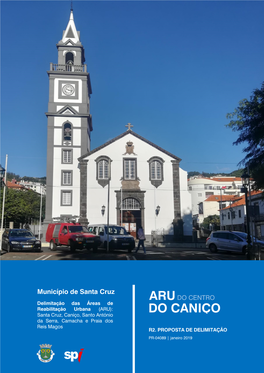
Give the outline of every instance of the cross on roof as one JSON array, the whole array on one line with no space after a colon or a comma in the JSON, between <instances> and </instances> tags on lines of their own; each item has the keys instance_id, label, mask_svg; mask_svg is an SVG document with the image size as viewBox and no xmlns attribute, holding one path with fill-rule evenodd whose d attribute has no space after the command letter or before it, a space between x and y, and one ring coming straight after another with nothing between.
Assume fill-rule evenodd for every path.
<instances>
[{"instance_id":1,"label":"cross on roof","mask_svg":"<svg viewBox=\"0 0 264 373\"><path fill-rule=\"evenodd\" d=\"M130 128L134 126L130 124L132 123L128 123L125 127L129 127L128 128L127 130L131 130L132 129Z\"/></svg>"}]
</instances>

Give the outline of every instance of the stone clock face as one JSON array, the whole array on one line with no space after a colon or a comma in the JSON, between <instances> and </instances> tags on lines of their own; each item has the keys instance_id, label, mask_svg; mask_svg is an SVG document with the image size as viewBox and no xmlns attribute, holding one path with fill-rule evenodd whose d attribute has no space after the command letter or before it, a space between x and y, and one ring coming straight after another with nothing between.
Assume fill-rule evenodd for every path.
<instances>
[{"instance_id":1,"label":"stone clock face","mask_svg":"<svg viewBox=\"0 0 264 373\"><path fill-rule=\"evenodd\" d=\"M70 96L74 94L75 90L74 86L70 84L65 84L62 89L62 93L65 95Z\"/></svg>"}]
</instances>

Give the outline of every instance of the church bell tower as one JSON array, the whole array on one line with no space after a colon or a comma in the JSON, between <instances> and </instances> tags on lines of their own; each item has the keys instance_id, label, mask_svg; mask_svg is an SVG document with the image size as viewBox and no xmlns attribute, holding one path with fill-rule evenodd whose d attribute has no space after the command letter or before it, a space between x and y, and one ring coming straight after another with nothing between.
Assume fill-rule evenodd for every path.
<instances>
[{"instance_id":1,"label":"church bell tower","mask_svg":"<svg viewBox=\"0 0 264 373\"><path fill-rule=\"evenodd\" d=\"M65 31L63 31L62 39L57 43L58 55L58 62L50 64L50 70L47 72L49 77L49 99L47 116L48 120L47 153L47 175L46 216L45 223L76 217L77 218L80 212L80 174L78 160L80 156L90 151L90 134L92 130L92 118L90 114L90 96L92 92L90 78L85 61L85 57L83 45L80 41L80 33L76 28L73 15L73 11L71 10L69 21Z\"/></svg>"}]
</instances>

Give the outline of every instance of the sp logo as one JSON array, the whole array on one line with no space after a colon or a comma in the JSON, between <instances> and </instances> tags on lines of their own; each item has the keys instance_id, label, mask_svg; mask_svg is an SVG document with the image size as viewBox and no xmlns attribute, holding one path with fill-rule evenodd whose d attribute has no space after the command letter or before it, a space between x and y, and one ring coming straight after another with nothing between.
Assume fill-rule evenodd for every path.
<instances>
[{"instance_id":1,"label":"sp logo","mask_svg":"<svg viewBox=\"0 0 264 373\"><path fill-rule=\"evenodd\" d=\"M79 354L77 351L66 351L64 354L64 358L66 359L70 359L71 363L72 362L78 358L79 363L81 360L82 354L84 349L80 349L80 350Z\"/></svg>"}]
</instances>

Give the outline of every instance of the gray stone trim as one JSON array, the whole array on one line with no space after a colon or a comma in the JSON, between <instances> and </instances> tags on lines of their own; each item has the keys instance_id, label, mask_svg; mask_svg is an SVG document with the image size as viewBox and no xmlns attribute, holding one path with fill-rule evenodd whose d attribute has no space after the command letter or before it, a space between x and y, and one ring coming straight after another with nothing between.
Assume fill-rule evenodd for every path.
<instances>
[{"instance_id":1,"label":"gray stone trim","mask_svg":"<svg viewBox=\"0 0 264 373\"><path fill-rule=\"evenodd\" d=\"M73 171L71 170L61 170L61 185L64 186L72 186L73 184ZM63 181L63 174L67 172L67 173L71 173L71 183L69 184L64 184Z\"/></svg>"},{"instance_id":2,"label":"gray stone trim","mask_svg":"<svg viewBox=\"0 0 264 373\"><path fill-rule=\"evenodd\" d=\"M55 77L53 78L54 77L50 77L49 82L49 103L53 103L54 101L54 85Z\"/></svg>"},{"instance_id":3,"label":"gray stone trim","mask_svg":"<svg viewBox=\"0 0 264 373\"><path fill-rule=\"evenodd\" d=\"M90 131L88 126L88 122L86 118L82 117L84 118L81 118L81 127L79 127L81 131L81 154L83 154L87 151L90 150Z\"/></svg>"},{"instance_id":4,"label":"gray stone trim","mask_svg":"<svg viewBox=\"0 0 264 373\"><path fill-rule=\"evenodd\" d=\"M61 99L71 100L75 100L79 99L79 83L78 81L64 80L59 80L58 83L58 98ZM70 96L65 95L62 95L62 84L64 84L75 85L74 91L75 90L73 95L68 95ZM84 97L83 95L82 97Z\"/></svg>"},{"instance_id":5,"label":"gray stone trim","mask_svg":"<svg viewBox=\"0 0 264 373\"><path fill-rule=\"evenodd\" d=\"M81 77L88 77L89 75L90 74L86 72L74 71L56 71L48 70L47 73L50 76L55 75L53 76L59 75L57 76L63 75L69 78L69 76L75 77L75 79L77 75ZM90 93L92 93L91 91Z\"/></svg>"},{"instance_id":6,"label":"gray stone trim","mask_svg":"<svg viewBox=\"0 0 264 373\"><path fill-rule=\"evenodd\" d=\"M67 146L65 145L54 145L54 148L65 148L65 150ZM70 148L68 149L80 148L80 145L72 145L68 147Z\"/></svg>"},{"instance_id":7,"label":"gray stone trim","mask_svg":"<svg viewBox=\"0 0 264 373\"><path fill-rule=\"evenodd\" d=\"M144 138L131 130L127 130L127 131L112 139L102 145L87 153L80 157L79 159L81 159L85 158L90 155L97 152L98 151L109 145L122 138L130 134L138 138L151 146L152 146L158 150L173 158L179 162L182 160L178 157L160 147Z\"/></svg>"},{"instance_id":8,"label":"gray stone trim","mask_svg":"<svg viewBox=\"0 0 264 373\"><path fill-rule=\"evenodd\" d=\"M54 147L53 148L54 141L54 118L48 118L47 135L47 159L46 180L46 209L45 220L47 223L52 222L52 209L53 187L53 169Z\"/></svg>"},{"instance_id":9,"label":"gray stone trim","mask_svg":"<svg viewBox=\"0 0 264 373\"><path fill-rule=\"evenodd\" d=\"M151 184L157 188L163 183L164 179L164 171L163 164L165 161L160 157L154 156L155 157L151 157L148 161L149 163L149 179L151 183ZM156 161L160 163L161 167L161 178L160 180L156 179L152 179L151 176L151 163L155 161Z\"/></svg>"},{"instance_id":10,"label":"gray stone trim","mask_svg":"<svg viewBox=\"0 0 264 373\"><path fill-rule=\"evenodd\" d=\"M73 113L71 114L75 116L76 114L78 117L79 113L79 112L76 111L73 107L69 105L67 105L63 106L56 114L58 115L56 116L63 115L61 116L65 115L69 116L69 114L63 114L64 111L69 110ZM51 115L51 113L48 114ZM74 106L76 106L75 104Z\"/></svg>"},{"instance_id":11,"label":"gray stone trim","mask_svg":"<svg viewBox=\"0 0 264 373\"><path fill-rule=\"evenodd\" d=\"M61 190L61 206L65 207L72 206L72 197L73 191L71 190ZM71 203L66 205L63 204L63 193L71 193Z\"/></svg>"},{"instance_id":12,"label":"gray stone trim","mask_svg":"<svg viewBox=\"0 0 264 373\"><path fill-rule=\"evenodd\" d=\"M181 219L181 215L180 196L180 188L179 169L179 162L174 160L170 162L172 162L172 166L173 186L173 191L174 211L174 221L176 222Z\"/></svg>"},{"instance_id":13,"label":"gray stone trim","mask_svg":"<svg viewBox=\"0 0 264 373\"><path fill-rule=\"evenodd\" d=\"M84 225L88 225L87 212L87 165L88 161L87 160L83 160L79 162L80 174L80 217L79 222Z\"/></svg>"},{"instance_id":14,"label":"gray stone trim","mask_svg":"<svg viewBox=\"0 0 264 373\"><path fill-rule=\"evenodd\" d=\"M109 182L109 178L111 181L111 164L112 160L107 156L101 155L103 156L98 157L95 159L96 165L96 179L99 185L100 185L104 188ZM98 163L103 160L104 160L108 162L109 163L108 170L109 174L107 179L99 179L98 176Z\"/></svg>"},{"instance_id":15,"label":"gray stone trim","mask_svg":"<svg viewBox=\"0 0 264 373\"><path fill-rule=\"evenodd\" d=\"M136 199L139 203L141 207L140 209L141 213L141 224L144 230L145 224L145 216L144 212L145 208L145 195L146 191L134 191L123 189L122 192L122 201L123 201L128 198L132 198ZM117 190L115 191L116 195L116 200L117 220L117 224L120 225L120 221L121 203L121 190Z\"/></svg>"},{"instance_id":16,"label":"gray stone trim","mask_svg":"<svg viewBox=\"0 0 264 373\"><path fill-rule=\"evenodd\" d=\"M72 149L64 148L62 148L61 151L61 164L73 164L73 153ZM71 153L71 162L64 162L63 159L63 151L70 151Z\"/></svg>"}]
</instances>

